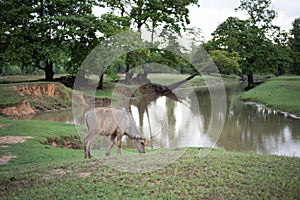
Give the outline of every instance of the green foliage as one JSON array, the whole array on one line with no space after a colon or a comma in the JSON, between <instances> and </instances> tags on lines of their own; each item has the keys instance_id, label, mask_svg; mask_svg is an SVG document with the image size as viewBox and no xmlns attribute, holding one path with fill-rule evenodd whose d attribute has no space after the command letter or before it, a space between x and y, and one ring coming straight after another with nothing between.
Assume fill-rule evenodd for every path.
<instances>
[{"instance_id":1,"label":"green foliage","mask_svg":"<svg viewBox=\"0 0 300 200\"><path fill-rule=\"evenodd\" d=\"M300 17L294 20L292 26L293 24L293 27L291 31L291 33L293 37L291 41L291 46L292 50L296 52L300 52Z\"/></svg>"},{"instance_id":2,"label":"green foliage","mask_svg":"<svg viewBox=\"0 0 300 200\"><path fill-rule=\"evenodd\" d=\"M240 65L239 63L242 59L237 52L233 52L231 53L227 51L221 50L212 50L214 51L210 51L209 53L212 59L219 69L220 73L227 74L227 75L232 74L236 74L240 72Z\"/></svg>"},{"instance_id":3,"label":"green foliage","mask_svg":"<svg viewBox=\"0 0 300 200\"><path fill-rule=\"evenodd\" d=\"M246 21L235 17L230 17L225 21L219 25L213 33L213 39L206 44L205 47L208 51L215 50L224 50L230 52L237 52L242 59L239 60L242 73L248 75L248 87L252 88L253 74L256 73L274 73L281 74L285 72L291 62L291 52L287 45L287 34L282 31L271 23L277 15L276 11L271 9L271 0L258 0L254 1L250 0L241 0L241 4L236 10L246 11L249 17Z\"/></svg>"},{"instance_id":4,"label":"green foliage","mask_svg":"<svg viewBox=\"0 0 300 200\"><path fill-rule=\"evenodd\" d=\"M13 65L9 65L5 66L2 66L0 69L0 74L11 75L18 75L22 74L22 72L19 66Z\"/></svg>"},{"instance_id":5,"label":"green foliage","mask_svg":"<svg viewBox=\"0 0 300 200\"><path fill-rule=\"evenodd\" d=\"M182 28L185 28L185 25L190 23L189 20L189 10L187 7L191 5L197 5L197 0L170 1L170 0L105 0L106 4L114 11L118 11L122 17L128 17L130 20L138 30L140 33L143 26L144 26L153 32L160 24L165 29L179 33Z\"/></svg>"},{"instance_id":6,"label":"green foliage","mask_svg":"<svg viewBox=\"0 0 300 200\"><path fill-rule=\"evenodd\" d=\"M298 18L294 20L292 26L293 24L293 27L291 31L292 37L291 39L290 37L290 46L293 51L293 63L291 67L291 71L299 75L300 73L300 18Z\"/></svg>"},{"instance_id":7,"label":"green foliage","mask_svg":"<svg viewBox=\"0 0 300 200\"><path fill-rule=\"evenodd\" d=\"M95 3L94 0L84 1L43 1L26 1L26 2L11 0L1 1L0 7L2 11L0 16L1 22L0 43L3 44L1 51L1 58L0 63L5 63L18 64L25 67L29 65L33 65L37 68L41 69L45 71L46 79L51 80L54 74L53 66L61 64L67 65L67 63L72 62L68 68L69 72L72 65L77 65L76 61L82 61L82 57L96 44L97 40L96 32L98 29L96 17L92 15L92 7Z\"/></svg>"},{"instance_id":8,"label":"green foliage","mask_svg":"<svg viewBox=\"0 0 300 200\"><path fill-rule=\"evenodd\" d=\"M240 4L238 8L235 9L238 11L246 11L249 17L249 21L251 25L252 26L256 26L260 28L265 30L269 30L275 28L275 27L272 23L273 20L277 17L277 13L275 10L271 9L271 0L240 0Z\"/></svg>"}]
</instances>

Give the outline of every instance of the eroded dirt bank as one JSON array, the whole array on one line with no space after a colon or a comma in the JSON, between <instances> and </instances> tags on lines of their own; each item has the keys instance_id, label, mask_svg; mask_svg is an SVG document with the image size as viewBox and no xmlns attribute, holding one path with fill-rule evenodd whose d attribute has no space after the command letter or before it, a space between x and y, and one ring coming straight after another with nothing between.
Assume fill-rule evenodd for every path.
<instances>
[{"instance_id":1,"label":"eroded dirt bank","mask_svg":"<svg viewBox=\"0 0 300 200\"><path fill-rule=\"evenodd\" d=\"M57 83L30 83L26 84L19 84L12 86L12 90L16 91L21 98L21 100L19 103L0 108L0 113L6 116L12 116L19 117L31 115L44 111L51 110L66 108L72 106L72 90L67 88L61 84Z\"/></svg>"}]
</instances>

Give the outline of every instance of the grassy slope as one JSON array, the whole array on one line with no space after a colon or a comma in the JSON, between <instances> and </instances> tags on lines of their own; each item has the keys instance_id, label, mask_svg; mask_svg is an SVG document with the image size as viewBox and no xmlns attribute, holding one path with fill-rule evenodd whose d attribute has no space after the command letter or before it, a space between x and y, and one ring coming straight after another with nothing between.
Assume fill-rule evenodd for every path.
<instances>
[{"instance_id":1,"label":"grassy slope","mask_svg":"<svg viewBox=\"0 0 300 200\"><path fill-rule=\"evenodd\" d=\"M0 97L1 95L0 107L5 107L16 104L21 103L24 98L19 95L18 92L13 89L13 85L0 85Z\"/></svg>"},{"instance_id":2,"label":"grassy slope","mask_svg":"<svg viewBox=\"0 0 300 200\"><path fill-rule=\"evenodd\" d=\"M270 107L295 114L300 115L300 76L282 76L270 79L264 83L257 87L245 93L242 97L243 100L250 101L254 101L262 103Z\"/></svg>"},{"instance_id":3,"label":"grassy slope","mask_svg":"<svg viewBox=\"0 0 300 200\"><path fill-rule=\"evenodd\" d=\"M0 103L0 107L5 107L14 105L18 104L22 102L22 100L26 99L30 102L32 107L36 107L42 109L44 108L45 110L50 109L58 107L56 106L58 105L62 107L69 107L73 104L71 98L60 98L52 97L44 95L39 97L26 95L25 96L21 96L17 91L15 91L13 87L17 85L34 85L32 86L47 84L53 84L53 82L33 82L31 83L18 83L4 84L0 84L0 92L1 98ZM63 94L67 97L72 95L72 91L70 89L59 83L54 83L59 90Z\"/></svg>"},{"instance_id":4,"label":"grassy slope","mask_svg":"<svg viewBox=\"0 0 300 200\"><path fill-rule=\"evenodd\" d=\"M74 126L61 123L16 120L12 121L0 118L0 124L11 124L0 129L0 136L11 135L34 136L34 139L28 139L25 143L11 145L0 149L2 155L8 151L19 157L10 161L8 165L0 166L0 193L1 199L121 199L151 199L155 198L170 199L190 198L197 199L234 199L238 198L267 199L297 199L300 194L300 159L296 158L228 152L221 150L212 150L205 158L199 158L199 152L203 153L209 149L199 150L195 148L191 148L180 158L164 169L152 172L135 174L117 171L102 164L101 160L83 160L83 151L57 148L40 144L49 136L77 135Z\"/></svg>"},{"instance_id":5,"label":"grassy slope","mask_svg":"<svg viewBox=\"0 0 300 200\"><path fill-rule=\"evenodd\" d=\"M135 174L117 171L102 164L101 160L83 160L83 151L57 148L41 144L47 137L76 135L76 131L74 126L61 123L19 120L8 120L0 117L0 124L10 124L0 129L0 136L10 135L15 136L34 136L34 139L29 139L23 144L12 144L5 148L0 148L0 156L10 152L18 157L11 160L8 165L0 166L0 193L1 199L119 199L150 199L154 198L169 199L180 199L188 197L192 199L292 199L300 198L300 159L296 158L228 152L221 150L212 150L205 158L199 158L199 149L191 148L179 159L166 168L154 172ZM206 151L209 149L202 149L200 152Z\"/></svg>"}]
</instances>

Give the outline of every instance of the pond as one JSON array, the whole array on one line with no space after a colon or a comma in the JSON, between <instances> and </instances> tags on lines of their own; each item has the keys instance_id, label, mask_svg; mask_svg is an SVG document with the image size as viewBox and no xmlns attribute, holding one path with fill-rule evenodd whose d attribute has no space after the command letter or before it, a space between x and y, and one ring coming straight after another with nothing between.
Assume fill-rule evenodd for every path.
<instances>
[{"instance_id":1,"label":"pond","mask_svg":"<svg viewBox=\"0 0 300 200\"><path fill-rule=\"evenodd\" d=\"M131 110L135 121L143 135L148 138L149 142L148 148L177 148L189 146L204 147L216 147L228 150L242 152L253 152L266 154L283 155L300 157L300 119L293 118L259 104L243 102L238 99L242 92L242 88L239 84L226 89L226 108L224 113L218 113L218 117L224 119L224 124L221 122L222 130L221 134L213 135L208 133L209 127L213 128L221 125L212 120L212 111L211 96L208 90L203 88L195 89L196 98L188 97L182 101L177 101L164 96L158 97L151 96L136 100L131 106ZM78 108L75 120L73 117L72 110L68 110L52 113L50 112L37 115L33 119L65 122L78 125L83 124L83 120L84 110ZM132 144L124 138L124 145L130 148Z\"/></svg>"}]
</instances>

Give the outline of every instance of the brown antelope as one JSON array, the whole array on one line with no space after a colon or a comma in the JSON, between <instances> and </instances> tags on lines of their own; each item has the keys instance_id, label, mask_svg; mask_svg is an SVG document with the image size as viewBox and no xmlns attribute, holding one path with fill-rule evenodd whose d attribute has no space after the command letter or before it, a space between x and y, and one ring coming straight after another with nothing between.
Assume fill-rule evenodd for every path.
<instances>
[{"instance_id":1,"label":"brown antelope","mask_svg":"<svg viewBox=\"0 0 300 200\"><path fill-rule=\"evenodd\" d=\"M106 152L106 156L109 156L114 143L115 138L117 138L117 144L118 148L117 153L119 155L121 154L121 150L122 138L125 135L129 137L133 142L137 149L141 153L145 153L146 139L142 137L140 133L137 129L132 118L128 112L123 108L108 108L103 107L99 108L95 108L89 111L85 115L85 120L87 128L88 133L84 141L84 158L91 158L91 152L90 154L93 139L98 135L109 136L111 142Z\"/></svg>"}]
</instances>

